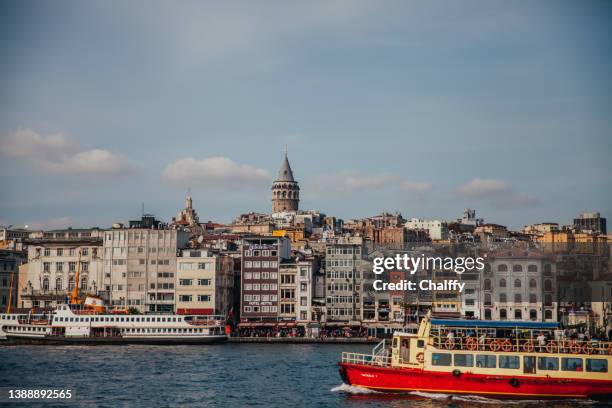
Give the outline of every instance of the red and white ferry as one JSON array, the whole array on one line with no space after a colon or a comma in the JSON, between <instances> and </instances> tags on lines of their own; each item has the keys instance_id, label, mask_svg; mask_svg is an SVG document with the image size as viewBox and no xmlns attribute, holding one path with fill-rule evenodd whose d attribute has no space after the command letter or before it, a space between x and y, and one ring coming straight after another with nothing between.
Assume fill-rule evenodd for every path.
<instances>
[{"instance_id":1,"label":"red and white ferry","mask_svg":"<svg viewBox=\"0 0 612 408\"><path fill-rule=\"evenodd\" d=\"M342 360L339 364L341 378L349 385L387 392L423 392L491 396L507 398L612 398L612 342L582 341L563 338L562 332L556 323L521 322L432 319L428 316L423 319L416 334L395 332L391 344L384 340L374 348L371 354L342 353Z\"/></svg>"}]
</instances>

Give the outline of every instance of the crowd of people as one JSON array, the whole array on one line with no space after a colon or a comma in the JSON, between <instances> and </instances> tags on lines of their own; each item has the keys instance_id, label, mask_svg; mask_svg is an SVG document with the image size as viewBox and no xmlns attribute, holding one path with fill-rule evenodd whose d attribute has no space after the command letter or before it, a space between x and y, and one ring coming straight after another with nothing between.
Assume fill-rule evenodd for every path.
<instances>
[{"instance_id":1,"label":"crowd of people","mask_svg":"<svg viewBox=\"0 0 612 408\"><path fill-rule=\"evenodd\" d=\"M290 328L274 326L268 327L240 327L232 332L232 337L247 337L270 338L301 338L306 337L323 339L330 338L364 338L368 336L367 329L362 327L356 328L340 328L324 327L315 331L311 330L307 334L307 329L302 326L299 326Z\"/></svg>"}]
</instances>

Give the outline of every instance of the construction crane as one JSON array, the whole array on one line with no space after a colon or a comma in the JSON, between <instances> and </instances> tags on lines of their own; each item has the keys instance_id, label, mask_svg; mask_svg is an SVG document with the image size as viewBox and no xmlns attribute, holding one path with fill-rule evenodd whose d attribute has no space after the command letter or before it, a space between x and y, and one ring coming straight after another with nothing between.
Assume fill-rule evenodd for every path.
<instances>
[{"instance_id":1,"label":"construction crane","mask_svg":"<svg viewBox=\"0 0 612 408\"><path fill-rule=\"evenodd\" d=\"M69 303L71 305L79 305L83 304L83 300L79 298L79 285L80 277L81 255L81 250L79 247L77 265L75 277L75 283L70 296Z\"/></svg>"}]
</instances>

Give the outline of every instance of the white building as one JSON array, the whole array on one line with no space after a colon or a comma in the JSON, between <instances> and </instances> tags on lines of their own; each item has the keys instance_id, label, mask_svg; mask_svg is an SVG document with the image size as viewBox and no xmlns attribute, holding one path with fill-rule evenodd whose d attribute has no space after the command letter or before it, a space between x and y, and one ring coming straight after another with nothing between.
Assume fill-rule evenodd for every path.
<instances>
[{"instance_id":1,"label":"white building","mask_svg":"<svg viewBox=\"0 0 612 408\"><path fill-rule=\"evenodd\" d=\"M556 264L546 256L535 253L512 253L508 252L500 255L492 255L483 272L481 283L482 298L481 309L481 315L485 320L548 321L557 321L557 304L555 300L556 288Z\"/></svg>"},{"instance_id":2,"label":"white building","mask_svg":"<svg viewBox=\"0 0 612 408\"><path fill-rule=\"evenodd\" d=\"M142 312L173 312L175 299L175 290L177 259L177 251L186 246L188 236L186 232L174 229L159 229L154 228L116 228L105 231L103 244L104 250L104 285L109 294L110 305L119 308L135 308Z\"/></svg>"},{"instance_id":3,"label":"white building","mask_svg":"<svg viewBox=\"0 0 612 408\"><path fill-rule=\"evenodd\" d=\"M233 270L234 258L209 251L205 249L185 249L177 259L176 293L175 302L175 309L178 314L203 315L217 314L227 316L232 306L233 300L234 278Z\"/></svg>"},{"instance_id":4,"label":"white building","mask_svg":"<svg viewBox=\"0 0 612 408\"><path fill-rule=\"evenodd\" d=\"M408 221L405 224L406 229L411 230L427 230L429 234L430 240L444 240L448 239L449 235L448 226L446 222L438 220L426 220L413 218Z\"/></svg>"},{"instance_id":5,"label":"white building","mask_svg":"<svg viewBox=\"0 0 612 408\"><path fill-rule=\"evenodd\" d=\"M54 307L58 304L65 303L70 292L74 288L77 269L79 269L80 277L79 288L81 292L96 294L104 290L103 281L101 248L103 231L98 229L66 229L41 232L27 241L28 245L28 261L25 276L19 280L23 284L20 288L20 302L19 307Z\"/></svg>"}]
</instances>

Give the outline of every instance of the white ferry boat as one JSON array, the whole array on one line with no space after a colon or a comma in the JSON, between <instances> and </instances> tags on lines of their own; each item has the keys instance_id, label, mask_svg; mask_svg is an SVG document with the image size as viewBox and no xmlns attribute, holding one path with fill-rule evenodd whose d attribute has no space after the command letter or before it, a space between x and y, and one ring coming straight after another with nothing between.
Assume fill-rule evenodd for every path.
<instances>
[{"instance_id":1,"label":"white ferry boat","mask_svg":"<svg viewBox=\"0 0 612 408\"><path fill-rule=\"evenodd\" d=\"M96 344L127 344L131 343L150 344L205 344L226 342L227 338L223 316L154 315L104 314L68 305L61 305L53 312L41 314L0 314L0 340L18 343L64 344L69 343Z\"/></svg>"}]
</instances>

